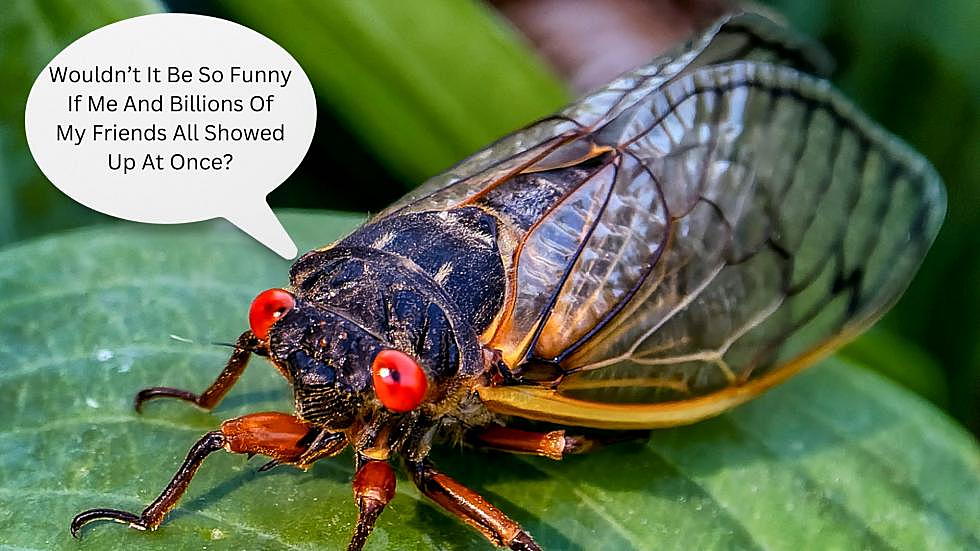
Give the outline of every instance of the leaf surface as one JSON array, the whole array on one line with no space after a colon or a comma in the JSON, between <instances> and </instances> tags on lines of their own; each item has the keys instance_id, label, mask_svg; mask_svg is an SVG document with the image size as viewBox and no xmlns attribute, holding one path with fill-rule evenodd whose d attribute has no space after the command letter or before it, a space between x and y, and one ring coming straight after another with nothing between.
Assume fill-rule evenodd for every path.
<instances>
[{"instance_id":1,"label":"leaf surface","mask_svg":"<svg viewBox=\"0 0 980 551\"><path fill-rule=\"evenodd\" d=\"M257 474L261 460L219 453L208 459L180 504L157 532L144 533L106 522L86 527L82 541L71 541L67 528L72 515L88 507L112 507L139 511L157 495L193 442L224 419L255 411L292 410L287 384L259 359L213 414L180 403L154 402L139 416L131 410L132 395L142 387L165 384L200 391L218 374L229 350L209 343L232 341L244 327L249 300L261 289L285 284L288 264L225 223L214 222L178 227L111 225L40 239L0 251L0 541L13 549L113 550L118 549L333 549L345 546L355 517L349 482L352 473L350 453L319 463L307 474L285 467ZM619 444L561 461L442 447L433 458L446 473L475 489L528 528L545 549L963 549L980 547L980 452L974 440L930 404L869 371L834 358L728 414L694 426L656 431L648 441ZM442 513L402 477L395 497L369 541L369 549L489 549L478 534ZM283 220L303 249L326 244L360 222L354 215L290 213Z\"/></svg>"}]
</instances>

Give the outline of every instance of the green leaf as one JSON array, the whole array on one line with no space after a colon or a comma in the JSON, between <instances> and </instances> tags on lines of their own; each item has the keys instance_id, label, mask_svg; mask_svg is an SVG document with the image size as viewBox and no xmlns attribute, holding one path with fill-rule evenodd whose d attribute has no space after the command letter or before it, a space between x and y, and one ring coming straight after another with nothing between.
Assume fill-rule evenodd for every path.
<instances>
[{"instance_id":1,"label":"green leaf","mask_svg":"<svg viewBox=\"0 0 980 551\"><path fill-rule=\"evenodd\" d=\"M0 122L0 245L53 230L79 226L106 218L72 201L51 185L37 168L29 151L24 133L24 112L28 92L43 67L67 45L94 29L125 18L161 11L159 3L154 0L90 0L82 3L71 0L11 0L0 7Z\"/></svg>"},{"instance_id":2,"label":"green leaf","mask_svg":"<svg viewBox=\"0 0 980 551\"><path fill-rule=\"evenodd\" d=\"M879 326L873 328L856 340L842 348L839 354L865 367L873 369L926 398L941 407L948 406L949 395L942 369L938 363L913 342L906 340Z\"/></svg>"},{"instance_id":3,"label":"green leaf","mask_svg":"<svg viewBox=\"0 0 980 551\"><path fill-rule=\"evenodd\" d=\"M568 100L562 85L538 60L528 46L487 6L475 0L431 0L421 9L416 3L391 0L351 2L343 0L283 0L271 14L267 3L244 0L220 0L231 18L272 38L290 52L307 72L319 97L390 168L413 186L423 179L445 169L486 144L538 118L551 114Z\"/></svg>"},{"instance_id":4,"label":"green leaf","mask_svg":"<svg viewBox=\"0 0 980 551\"><path fill-rule=\"evenodd\" d=\"M346 544L355 516L350 490L350 454L319 463L307 474L285 467L262 474L255 472L262 461L221 453L208 459L179 506L156 533L142 533L110 522L87 527L80 542L72 541L67 529L70 518L83 509L102 506L140 511L162 488L191 444L223 419L259 410L291 411L286 382L259 359L212 415L173 401L153 403L142 416L131 411L131 396L142 387L163 384L202 390L218 373L229 350L208 343L233 340L243 328L249 301L260 289L285 283L288 264L223 222L179 227L112 225L33 241L0 252L0 541L15 549L336 549ZM435 455L436 464L522 522L546 549L730 549L960 549L980 547L980 451L969 435L929 404L874 373L832 359L729 414L691 427L655 431L648 442L625 443L560 461L441 447ZM371 549L487 549L480 536L424 500L408 481L400 477L398 493L368 544ZM327 243L360 221L350 214L289 214L283 221L304 248Z\"/></svg>"}]
</instances>

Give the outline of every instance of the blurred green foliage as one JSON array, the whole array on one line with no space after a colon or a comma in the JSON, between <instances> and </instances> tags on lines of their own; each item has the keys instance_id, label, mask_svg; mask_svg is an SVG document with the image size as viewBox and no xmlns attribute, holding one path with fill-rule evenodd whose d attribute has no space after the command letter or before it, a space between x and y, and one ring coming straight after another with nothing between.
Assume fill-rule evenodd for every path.
<instances>
[{"instance_id":1,"label":"blurred green foliage","mask_svg":"<svg viewBox=\"0 0 980 551\"><path fill-rule=\"evenodd\" d=\"M316 140L301 169L269 198L274 205L377 211L409 188L495 138L559 107L567 98L558 83L519 36L488 6L478 1L430 0L420 10L417 4L397 1L279 0L274 2L169 0L168 9L227 17L252 27L286 47L306 69L316 89L320 108ZM872 365L947 408L975 431L980 429L980 259L972 250L980 241L980 183L977 170L980 157L980 45L975 36L980 20L980 3L967 0L933 3L896 0L849 2L842 0L773 0L768 3L786 15L792 25L826 43L838 61L837 84L877 120L932 159L947 183L950 204L946 223L912 288L875 334L843 352ZM104 219L56 192L36 169L23 140L23 104L36 74L60 49L92 29L122 18L162 9L153 0L11 0L0 9L0 244Z\"/></svg>"},{"instance_id":2,"label":"blurred green foliage","mask_svg":"<svg viewBox=\"0 0 980 551\"><path fill-rule=\"evenodd\" d=\"M239 0L218 0L230 17L271 37L295 56L339 119L384 163L402 178L406 188L451 165L496 138L550 112L566 100L562 85L543 68L483 4L472 2L445 1L427 2L423 10L417 3L392 1L368 2L282 0L277 3L277 17L269 17L268 4Z\"/></svg>"}]
</instances>

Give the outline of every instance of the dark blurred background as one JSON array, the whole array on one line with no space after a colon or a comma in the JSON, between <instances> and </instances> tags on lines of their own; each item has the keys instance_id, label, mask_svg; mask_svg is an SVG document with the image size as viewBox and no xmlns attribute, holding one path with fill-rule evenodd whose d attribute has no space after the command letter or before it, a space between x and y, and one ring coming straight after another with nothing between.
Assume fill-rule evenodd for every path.
<instances>
[{"instance_id":1,"label":"dark blurred background","mask_svg":"<svg viewBox=\"0 0 980 551\"><path fill-rule=\"evenodd\" d=\"M377 212L408 189L503 134L551 112L583 92L650 58L736 3L702 0L497 0L492 3L453 0L400 1L286 0L255 2L247 0L7 0L0 9L0 246L56 231L107 220L61 195L38 172L24 142L23 113L27 92L42 67L65 46L94 28L134 15L166 10L208 14L233 20L262 32L290 51L308 73L319 97L316 140L299 171L269 196L272 206ZM906 296L878 327L841 352L884 373L942 407L977 433L980 429L980 246L980 39L980 1L960 0L933 3L908 0L776 0L741 5L780 18L826 45L838 62L834 82L873 118L929 157L947 182L949 213L938 240Z\"/></svg>"}]
</instances>

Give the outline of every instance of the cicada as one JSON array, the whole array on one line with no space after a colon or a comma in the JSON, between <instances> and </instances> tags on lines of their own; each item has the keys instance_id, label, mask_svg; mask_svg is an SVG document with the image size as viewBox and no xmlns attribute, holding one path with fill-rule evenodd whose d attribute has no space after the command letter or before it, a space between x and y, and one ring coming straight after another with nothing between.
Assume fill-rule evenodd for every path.
<instances>
[{"instance_id":1,"label":"cicada","mask_svg":"<svg viewBox=\"0 0 980 551\"><path fill-rule=\"evenodd\" d=\"M578 435L574 429L536 432L512 426L516 419L621 431L684 425L714 416L755 397L819 359L875 322L901 296L936 235L946 209L943 185L927 161L873 123L821 78L827 59L820 49L756 15L725 17L678 50L620 78L555 115L508 136L429 181L339 241L301 256L290 269L288 288L263 291L250 306L249 323L218 379L200 394L162 386L139 392L136 407L153 398L174 397L211 410L237 381L252 353L266 358L293 386L295 413L259 413L230 420L197 441L162 494L140 514L110 509L85 510L70 523L74 535L91 520L108 519L154 530L175 505L205 457L216 450L271 456L267 467L283 464L306 468L351 446L355 460L353 486L358 515L349 549L360 549L396 488L392 463L401 463L420 492L485 535L493 545L520 550L539 549L532 536L500 510L435 467L427 457L435 442L464 439L484 447L556 458L590 449L603 436Z\"/></svg>"}]
</instances>

